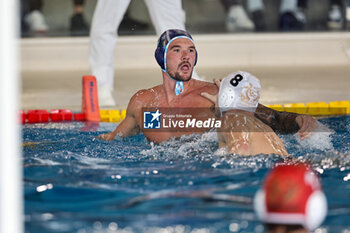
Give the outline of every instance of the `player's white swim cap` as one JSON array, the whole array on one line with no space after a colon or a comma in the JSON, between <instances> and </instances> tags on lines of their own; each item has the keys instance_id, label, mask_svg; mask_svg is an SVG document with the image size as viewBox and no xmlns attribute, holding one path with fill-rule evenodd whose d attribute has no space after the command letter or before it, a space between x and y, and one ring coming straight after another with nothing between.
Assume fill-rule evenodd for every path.
<instances>
[{"instance_id":1,"label":"player's white swim cap","mask_svg":"<svg viewBox=\"0 0 350 233\"><path fill-rule=\"evenodd\" d=\"M261 88L260 81L254 76L247 72L241 71L230 74L221 81L220 89L218 96L218 103L221 113L230 110L234 109L238 109L253 112L255 112L260 96L260 92Z\"/></svg>"},{"instance_id":2,"label":"player's white swim cap","mask_svg":"<svg viewBox=\"0 0 350 233\"><path fill-rule=\"evenodd\" d=\"M254 201L254 205L255 211L261 221L265 223L280 224L301 225L311 231L318 227L323 221L327 213L327 200L322 190L319 178L313 171L310 166L300 163L295 164L281 164L276 166L267 176L261 190L256 193Z\"/></svg>"}]
</instances>

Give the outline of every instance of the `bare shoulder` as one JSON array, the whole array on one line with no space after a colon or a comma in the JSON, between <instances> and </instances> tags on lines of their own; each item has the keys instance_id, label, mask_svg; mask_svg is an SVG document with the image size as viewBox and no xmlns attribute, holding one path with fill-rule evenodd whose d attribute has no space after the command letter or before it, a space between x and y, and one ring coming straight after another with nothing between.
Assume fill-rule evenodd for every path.
<instances>
[{"instance_id":1,"label":"bare shoulder","mask_svg":"<svg viewBox=\"0 0 350 233\"><path fill-rule=\"evenodd\" d=\"M130 100L129 105L131 105L139 107L144 107L148 105L148 103L154 99L156 95L158 95L162 90L160 85L147 89L143 89L138 91L132 96Z\"/></svg>"},{"instance_id":2,"label":"bare shoulder","mask_svg":"<svg viewBox=\"0 0 350 233\"><path fill-rule=\"evenodd\" d=\"M202 81L198 80L194 80L195 82L196 89L200 92L208 92L210 94L216 94L218 91L218 87L212 82Z\"/></svg>"}]
</instances>

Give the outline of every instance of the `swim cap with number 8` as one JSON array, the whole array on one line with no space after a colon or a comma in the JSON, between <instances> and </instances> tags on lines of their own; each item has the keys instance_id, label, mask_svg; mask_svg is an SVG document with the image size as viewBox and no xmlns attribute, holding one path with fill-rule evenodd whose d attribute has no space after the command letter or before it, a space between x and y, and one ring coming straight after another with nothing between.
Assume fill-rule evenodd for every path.
<instances>
[{"instance_id":1,"label":"swim cap with number 8","mask_svg":"<svg viewBox=\"0 0 350 233\"><path fill-rule=\"evenodd\" d=\"M247 111L251 112L255 112L258 102L260 98L260 92L261 88L260 81L254 76L247 72L242 71L238 71L230 74L221 81L220 89L218 96L218 103L221 113L227 111L234 109L238 109Z\"/></svg>"}]
</instances>

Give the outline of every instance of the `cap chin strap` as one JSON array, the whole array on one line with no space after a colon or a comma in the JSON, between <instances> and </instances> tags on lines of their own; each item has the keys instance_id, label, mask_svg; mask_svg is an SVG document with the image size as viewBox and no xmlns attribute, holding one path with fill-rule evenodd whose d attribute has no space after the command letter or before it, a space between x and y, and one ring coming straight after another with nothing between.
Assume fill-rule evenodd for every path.
<instances>
[{"instance_id":1,"label":"cap chin strap","mask_svg":"<svg viewBox=\"0 0 350 233\"><path fill-rule=\"evenodd\" d=\"M184 90L184 88L183 81L177 81L175 87L175 95L177 95L181 94Z\"/></svg>"},{"instance_id":2,"label":"cap chin strap","mask_svg":"<svg viewBox=\"0 0 350 233\"><path fill-rule=\"evenodd\" d=\"M184 86L183 81L180 81L175 79L164 69L161 70L166 73L168 76L169 77L173 80L176 81L175 87L174 92L175 90L175 95L181 95L179 94L183 93L184 89Z\"/></svg>"}]
</instances>

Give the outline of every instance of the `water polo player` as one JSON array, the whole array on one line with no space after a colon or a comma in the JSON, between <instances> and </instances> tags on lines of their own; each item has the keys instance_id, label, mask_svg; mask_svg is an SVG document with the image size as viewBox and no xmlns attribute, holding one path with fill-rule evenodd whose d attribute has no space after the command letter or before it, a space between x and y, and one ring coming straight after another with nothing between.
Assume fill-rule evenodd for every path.
<instances>
[{"instance_id":1,"label":"water polo player","mask_svg":"<svg viewBox=\"0 0 350 233\"><path fill-rule=\"evenodd\" d=\"M213 96L207 93L202 93L202 95L213 101L218 108L220 112L219 114L222 122L222 128L218 129L219 148L227 148L227 152L243 155L270 154L288 155L288 154L281 140L271 128L254 116L260 97L260 92L261 88L260 81L254 76L247 72L240 71L230 74L221 81L215 81L219 87L219 93Z\"/></svg>"},{"instance_id":2,"label":"water polo player","mask_svg":"<svg viewBox=\"0 0 350 233\"><path fill-rule=\"evenodd\" d=\"M201 96L201 92L206 92L212 95L217 94L218 88L215 84L197 80L191 78L194 67L198 59L198 53L191 35L185 31L177 29L171 29L164 32L159 38L155 52L155 57L162 70L162 75L163 83L154 87L147 89L138 91L131 99L128 105L126 117L116 128L113 132L100 135L99 138L106 140L112 140L118 135L122 137L132 136L139 133L142 130L144 134L150 141L159 142L166 140L173 137L179 137L185 134L192 134L191 130L181 131L175 131L147 132L143 130L143 109L151 107L154 108L175 108L179 109L194 108L203 109L204 113L208 110L209 117L215 118L214 114L210 113L209 109L213 105L211 101ZM304 137L317 125L315 120L310 116L276 111L259 104L256 111L258 118L275 130L284 133L294 133L299 130L300 136Z\"/></svg>"}]
</instances>

